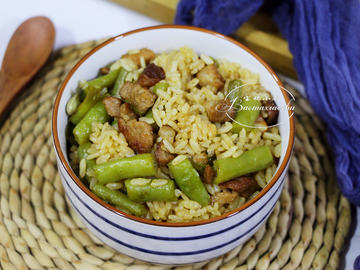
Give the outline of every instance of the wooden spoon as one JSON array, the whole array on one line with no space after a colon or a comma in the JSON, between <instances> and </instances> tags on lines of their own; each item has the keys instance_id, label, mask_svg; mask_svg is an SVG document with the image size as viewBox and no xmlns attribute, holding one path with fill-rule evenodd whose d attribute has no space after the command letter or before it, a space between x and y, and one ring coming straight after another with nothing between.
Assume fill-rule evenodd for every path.
<instances>
[{"instance_id":1,"label":"wooden spoon","mask_svg":"<svg viewBox=\"0 0 360 270\"><path fill-rule=\"evenodd\" d=\"M44 64L48 58L52 50L55 37L55 30L51 21L45 17L32 17L21 24L14 33L10 40L4 56L0 72L0 117L16 95L17 95L39 70Z\"/></svg>"}]
</instances>

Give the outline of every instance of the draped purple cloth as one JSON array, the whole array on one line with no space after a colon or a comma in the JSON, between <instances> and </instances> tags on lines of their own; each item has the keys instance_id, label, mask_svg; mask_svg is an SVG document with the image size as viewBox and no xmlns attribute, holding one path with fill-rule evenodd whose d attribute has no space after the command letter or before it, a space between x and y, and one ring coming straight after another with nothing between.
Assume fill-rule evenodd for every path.
<instances>
[{"instance_id":1,"label":"draped purple cloth","mask_svg":"<svg viewBox=\"0 0 360 270\"><path fill-rule=\"evenodd\" d=\"M294 56L294 64L300 80L304 84L307 95L316 112L326 124L328 141L334 151L337 178L341 192L354 204L360 207L360 0L318 0L314 1L296 0L276 0L274 1L265 1L265 5L270 11L281 32L288 41L290 50ZM210 29L226 34L231 34L243 23L248 20L263 4L264 0L179 0L175 24L193 25ZM360 257L355 262L355 269L360 270Z\"/></svg>"}]
</instances>

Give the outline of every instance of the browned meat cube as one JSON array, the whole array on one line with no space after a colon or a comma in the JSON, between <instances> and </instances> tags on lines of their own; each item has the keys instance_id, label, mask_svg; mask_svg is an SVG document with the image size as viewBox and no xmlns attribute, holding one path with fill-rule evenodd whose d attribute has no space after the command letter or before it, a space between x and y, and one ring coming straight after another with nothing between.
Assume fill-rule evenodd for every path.
<instances>
[{"instance_id":1,"label":"browned meat cube","mask_svg":"<svg viewBox=\"0 0 360 270\"><path fill-rule=\"evenodd\" d=\"M267 117L265 120L268 125L273 125L277 123L279 111L278 111L276 103L272 100L266 100L268 101L263 101L262 104L265 108L265 112L266 111L268 116Z\"/></svg>"},{"instance_id":2,"label":"browned meat cube","mask_svg":"<svg viewBox=\"0 0 360 270\"><path fill-rule=\"evenodd\" d=\"M121 57L130 59L139 67L141 64L140 60L142 56L144 59L146 64L147 64L152 60L154 59L156 55L155 54L152 50L146 48L142 48L138 53L130 54L126 54Z\"/></svg>"},{"instance_id":3,"label":"browned meat cube","mask_svg":"<svg viewBox=\"0 0 360 270\"><path fill-rule=\"evenodd\" d=\"M260 187L254 178L255 177L249 176L242 176L237 178L236 178L220 184L219 186L222 188L227 188L235 191L239 193L239 195L243 197L248 198L255 192L261 189Z\"/></svg>"},{"instance_id":4,"label":"browned meat cube","mask_svg":"<svg viewBox=\"0 0 360 270\"><path fill-rule=\"evenodd\" d=\"M192 158L193 161L197 164L203 166L207 165L208 161L208 157L206 153L204 152L203 152L199 154L195 154Z\"/></svg>"},{"instance_id":5,"label":"browned meat cube","mask_svg":"<svg viewBox=\"0 0 360 270\"><path fill-rule=\"evenodd\" d=\"M135 118L127 122L120 117L118 120L118 125L119 131L123 133L130 147L138 154L150 152L152 148L154 140L154 135L152 127L148 123L141 121L137 121Z\"/></svg>"},{"instance_id":6,"label":"browned meat cube","mask_svg":"<svg viewBox=\"0 0 360 270\"><path fill-rule=\"evenodd\" d=\"M215 172L213 168L209 165L206 165L203 176L203 179L204 183L208 184L212 184L212 182L215 176Z\"/></svg>"},{"instance_id":7,"label":"browned meat cube","mask_svg":"<svg viewBox=\"0 0 360 270\"><path fill-rule=\"evenodd\" d=\"M237 192L234 192L225 191L216 193L215 194L212 198L212 202L214 203L216 202L220 204L220 205L227 204L231 203L238 195Z\"/></svg>"},{"instance_id":8,"label":"browned meat cube","mask_svg":"<svg viewBox=\"0 0 360 270\"><path fill-rule=\"evenodd\" d=\"M148 87L148 88L154 85L158 82L164 79L165 79L165 74L164 70L160 67L152 63L146 66L146 67L140 75L138 79L138 83L142 86L144 87Z\"/></svg>"},{"instance_id":9,"label":"browned meat cube","mask_svg":"<svg viewBox=\"0 0 360 270\"><path fill-rule=\"evenodd\" d=\"M225 99L226 100L215 101L217 102L211 102L206 108L207 114L210 121L215 122L224 123L222 122L231 121L235 118L236 114L236 110L232 105L231 107L231 103L229 100Z\"/></svg>"},{"instance_id":10,"label":"browned meat cube","mask_svg":"<svg viewBox=\"0 0 360 270\"><path fill-rule=\"evenodd\" d=\"M220 73L218 71L215 64L211 64L206 66L197 73L197 77L199 81L200 86L209 86L207 85L214 87L216 90L216 92L224 87L224 80Z\"/></svg>"},{"instance_id":11,"label":"browned meat cube","mask_svg":"<svg viewBox=\"0 0 360 270\"><path fill-rule=\"evenodd\" d=\"M175 158L175 156L167 151L164 146L163 142L161 140L161 142L156 144L155 151L155 156L157 161L160 166L165 166L171 161Z\"/></svg>"},{"instance_id":12,"label":"browned meat cube","mask_svg":"<svg viewBox=\"0 0 360 270\"><path fill-rule=\"evenodd\" d=\"M110 72L110 68L108 67L104 67L100 69L100 73L103 75L105 75L109 73Z\"/></svg>"},{"instance_id":13,"label":"browned meat cube","mask_svg":"<svg viewBox=\"0 0 360 270\"><path fill-rule=\"evenodd\" d=\"M120 107L120 117L126 121L128 121L132 119L136 119L136 115L131 109L130 105L127 103L122 103Z\"/></svg>"},{"instance_id":14,"label":"browned meat cube","mask_svg":"<svg viewBox=\"0 0 360 270\"><path fill-rule=\"evenodd\" d=\"M120 109L121 101L119 98L113 97L105 97L102 101L102 102L104 105L108 114L109 115L113 117L120 117Z\"/></svg>"},{"instance_id":15,"label":"browned meat cube","mask_svg":"<svg viewBox=\"0 0 360 270\"><path fill-rule=\"evenodd\" d=\"M266 122L262 116L260 114L254 123L254 126L258 128L261 128L259 129L263 132L266 131L268 126Z\"/></svg>"},{"instance_id":16,"label":"browned meat cube","mask_svg":"<svg viewBox=\"0 0 360 270\"><path fill-rule=\"evenodd\" d=\"M122 87L120 90L120 95L123 100L128 103L132 106L136 113L140 114L144 114L150 107L152 107L155 102L157 96L152 92L148 89L141 86L140 84L136 83L126 82Z\"/></svg>"}]
</instances>

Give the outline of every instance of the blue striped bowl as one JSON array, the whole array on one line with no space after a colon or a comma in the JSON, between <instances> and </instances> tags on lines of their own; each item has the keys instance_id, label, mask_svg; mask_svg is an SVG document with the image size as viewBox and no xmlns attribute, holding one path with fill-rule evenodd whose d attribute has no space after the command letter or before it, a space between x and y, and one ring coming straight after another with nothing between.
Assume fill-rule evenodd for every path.
<instances>
[{"instance_id":1,"label":"blue striped bowl","mask_svg":"<svg viewBox=\"0 0 360 270\"><path fill-rule=\"evenodd\" d=\"M290 100L280 81L272 69L258 56L239 42L215 32L199 28L169 25L138 29L110 39L94 49L81 59L68 74L61 87L55 101L52 126L54 144L59 172L63 183L66 195L77 213L86 226L99 238L106 244L127 255L148 262L163 264L186 264L204 261L224 254L249 239L269 217L278 199L284 184L287 169L293 146L294 132L294 120L290 109L279 110L279 126L282 139L282 152L277 170L270 183L254 198L246 203L241 207L219 217L197 222L179 223L163 223L139 218L120 211L95 196L80 180L70 166L67 153L65 132L67 123L67 116L65 110L66 102L77 87L78 81L95 77L99 68L118 58L130 49L148 47L156 52L174 49L186 45L198 52L210 55L216 58L225 58L239 63L245 68L259 74L262 85L271 92L277 105L281 108L286 108Z\"/></svg>"}]
</instances>

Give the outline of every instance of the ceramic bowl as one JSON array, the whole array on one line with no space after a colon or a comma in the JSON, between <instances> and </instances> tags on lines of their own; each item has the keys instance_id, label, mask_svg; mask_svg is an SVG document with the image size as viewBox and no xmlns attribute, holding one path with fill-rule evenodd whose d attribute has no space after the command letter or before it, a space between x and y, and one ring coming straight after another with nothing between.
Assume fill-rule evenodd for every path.
<instances>
[{"instance_id":1,"label":"ceramic bowl","mask_svg":"<svg viewBox=\"0 0 360 270\"><path fill-rule=\"evenodd\" d=\"M125 33L110 39L95 48L82 58L67 75L60 89L55 101L52 123L53 138L59 172L63 183L66 195L80 218L89 229L106 244L126 255L148 262L163 264L188 264L208 260L223 254L243 243L253 235L267 219L271 213L278 199L283 187L293 146L294 134L294 121L291 110L285 109L279 111L279 127L282 140L282 152L277 169L270 183L255 197L239 208L216 218L197 222L179 223L165 223L148 220L133 216L120 211L95 196L81 181L70 167L65 134L68 119L65 108L67 102L81 80L94 78L98 72L99 68L117 59L131 49L147 47L156 52L175 49L186 45L198 52L218 58L223 58L239 63L244 67L259 75L262 85L272 94L277 105L283 108L290 102L289 98L280 81L272 69L257 55L239 42L215 32L193 27L170 25L145 28Z\"/></svg>"}]
</instances>

